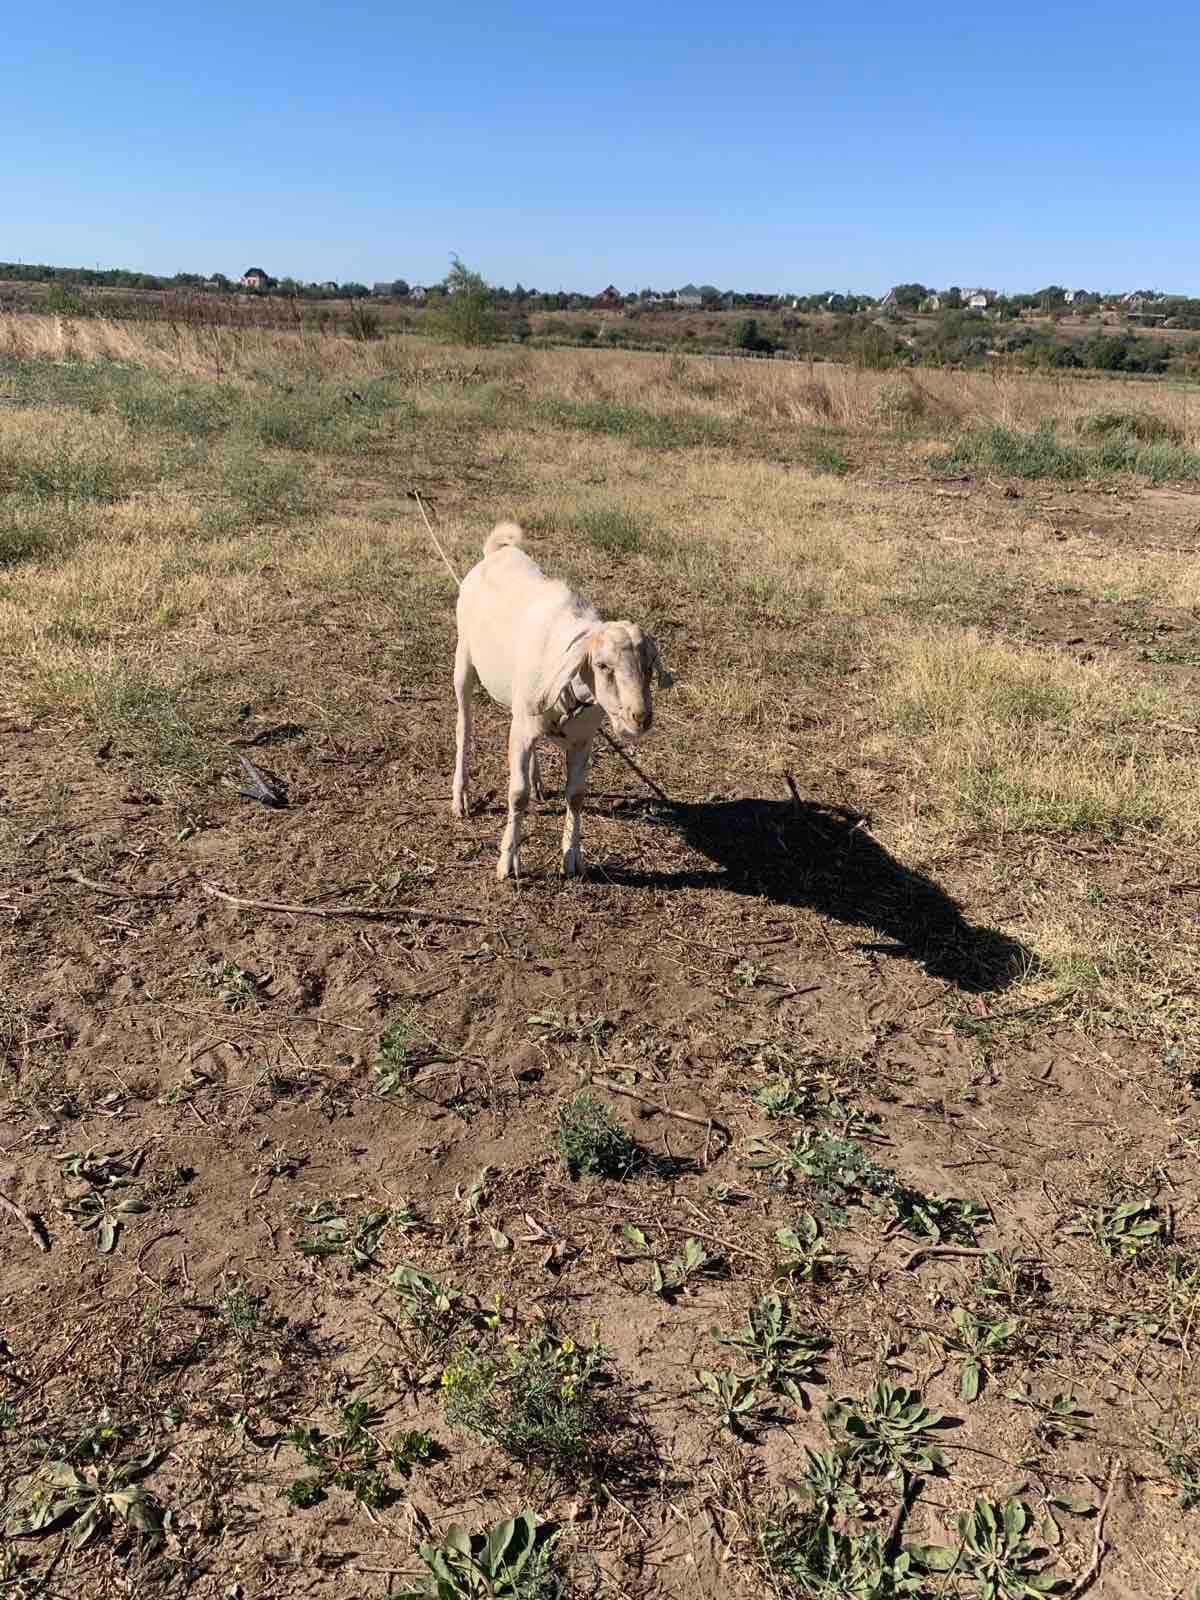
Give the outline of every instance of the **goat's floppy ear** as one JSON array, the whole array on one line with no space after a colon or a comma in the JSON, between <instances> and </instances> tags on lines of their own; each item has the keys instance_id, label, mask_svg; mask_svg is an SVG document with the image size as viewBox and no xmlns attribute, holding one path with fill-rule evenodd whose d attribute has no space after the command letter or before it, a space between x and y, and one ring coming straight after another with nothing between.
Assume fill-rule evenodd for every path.
<instances>
[{"instance_id":1,"label":"goat's floppy ear","mask_svg":"<svg viewBox=\"0 0 1200 1600\"><path fill-rule=\"evenodd\" d=\"M663 664L653 636L646 634L643 639L643 647L647 672L653 672L658 688L665 689L672 687L674 680L672 675Z\"/></svg>"}]
</instances>

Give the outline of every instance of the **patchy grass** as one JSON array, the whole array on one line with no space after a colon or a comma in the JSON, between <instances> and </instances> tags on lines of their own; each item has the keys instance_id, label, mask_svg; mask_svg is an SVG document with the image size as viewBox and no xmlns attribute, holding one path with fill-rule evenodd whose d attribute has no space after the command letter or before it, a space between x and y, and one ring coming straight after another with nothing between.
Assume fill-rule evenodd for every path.
<instances>
[{"instance_id":1,"label":"patchy grass","mask_svg":"<svg viewBox=\"0 0 1200 1600\"><path fill-rule=\"evenodd\" d=\"M7 1545L0 1575L15 1592L166 1594L191 1572L263 1594L280 1585L279 1549L319 1547L329 1600L356 1600L374 1567L409 1593L664 1591L838 1596L1077 1583L1088 1575L1097 1506L1116 1474L1097 1587L1183 1594L1197 1571L1195 1408L1200 1242L1190 1207L1197 1129L1195 666L1200 650L1194 503L1124 468L1098 482L945 485L928 477L930 453L996 427L1023 439L1053 416L1055 449L1200 451L1190 395L1161 385L728 363L351 339L0 317L0 698L0 1113L23 1155L3 1185L8 1390L0 1394L6 1515L59 1517ZM525 522L537 560L601 606L652 628L676 680L637 759L674 802L653 804L606 746L597 746L584 825L587 878L557 881L558 800L530 807L523 881L498 891L491 876L506 791L506 712L478 700L473 816L451 825L453 593L409 491L416 486L457 571L503 514ZM239 753L289 786L281 813L237 796ZM598 1066L627 1092L608 1109L579 1085ZM560 794L561 756L544 751L543 777ZM206 884L273 909L211 899Z\"/></svg>"},{"instance_id":2,"label":"patchy grass","mask_svg":"<svg viewBox=\"0 0 1200 1600\"><path fill-rule=\"evenodd\" d=\"M933 466L951 473L968 468L984 468L1028 479L1048 478L1071 481L1131 474L1158 483L1200 478L1200 452L1169 441L1157 432L1149 443L1141 435L1121 429L1089 429L1100 434L1102 443L1086 447L1059 440L1055 424L1049 421L1028 433L1000 425L961 434L949 452L933 457Z\"/></svg>"}]
</instances>

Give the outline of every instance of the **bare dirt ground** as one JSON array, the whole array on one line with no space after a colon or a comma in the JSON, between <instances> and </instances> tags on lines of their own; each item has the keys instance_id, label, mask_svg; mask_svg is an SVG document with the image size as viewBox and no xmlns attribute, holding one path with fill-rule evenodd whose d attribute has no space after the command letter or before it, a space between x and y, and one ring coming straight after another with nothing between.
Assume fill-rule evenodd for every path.
<instances>
[{"instance_id":1,"label":"bare dirt ground","mask_svg":"<svg viewBox=\"0 0 1200 1600\"><path fill-rule=\"evenodd\" d=\"M565 1593L610 1596L985 1594L986 1564L955 1526L977 1501L1027 1508L1029 1536L991 1554L1009 1580L1116 1599L1192 1596L1200 1551L1195 1320L1199 1307L1195 878L1200 492L1125 478L1079 485L938 473L936 425L816 432L772 390L700 393L677 363L629 376L602 360L356 352L315 376L280 343L222 381L156 351L63 367L53 349L14 351L1 372L5 528L39 535L0 571L0 1164L0 1488L8 1517L0 1586L11 1595L384 1596L421 1581L417 1545L530 1508L547 1526ZM502 713L480 706L472 818L451 820L453 595L407 492L417 486L462 570L498 516L520 515L543 565L652 629L677 680L639 757L673 801L662 806L602 747L584 823L585 880L556 878L557 804L534 806L519 887L493 882L506 783ZM521 1413L532 1381L509 1352L535 1349L556 1374L555 1406L587 1393L571 1449L463 1424L479 1391L502 1419ZM637 1146L626 1176L568 1175L559 1118L586 1085ZM775 1294L809 1356L793 1382L762 1340L723 1345ZM240 753L287 786L284 810L238 796ZM942 1422L887 1427L884 1384L913 1389ZM371 919L238 908L207 890L276 903L370 909ZM904 1564L906 1546L957 1551L952 1572ZM407 1266L463 1298L422 1308ZM311 431L252 433L273 406ZM371 402L371 428L349 438L342 418ZM389 1455L413 1431L430 1437L410 1462ZM814 1458L840 1486L820 1497Z\"/></svg>"}]
</instances>

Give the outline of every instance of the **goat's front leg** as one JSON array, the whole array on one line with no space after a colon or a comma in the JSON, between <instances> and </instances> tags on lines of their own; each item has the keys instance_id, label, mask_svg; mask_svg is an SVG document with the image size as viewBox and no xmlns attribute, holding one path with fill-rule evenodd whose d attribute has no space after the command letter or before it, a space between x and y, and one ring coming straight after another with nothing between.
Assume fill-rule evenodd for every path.
<instances>
[{"instance_id":1,"label":"goat's front leg","mask_svg":"<svg viewBox=\"0 0 1200 1600\"><path fill-rule=\"evenodd\" d=\"M496 875L499 882L519 874L519 856L523 819L530 801L530 771L536 735L514 716L509 735L509 769L508 821L502 840Z\"/></svg>"},{"instance_id":2,"label":"goat's front leg","mask_svg":"<svg viewBox=\"0 0 1200 1600\"><path fill-rule=\"evenodd\" d=\"M456 755L451 804L451 814L458 817L467 817L469 808L466 789L468 779L470 749L472 734L472 693L477 679L465 641L460 638L457 645L454 673L454 684L457 706L456 733Z\"/></svg>"},{"instance_id":3,"label":"goat's front leg","mask_svg":"<svg viewBox=\"0 0 1200 1600\"><path fill-rule=\"evenodd\" d=\"M567 775L566 780L566 811L562 841L562 874L566 877L579 876L583 870L580 845L581 829L581 814L586 788L591 745L589 741L580 745L568 744L566 748Z\"/></svg>"},{"instance_id":4,"label":"goat's front leg","mask_svg":"<svg viewBox=\"0 0 1200 1600\"><path fill-rule=\"evenodd\" d=\"M531 758L531 780L534 797L540 802L544 801L546 797L546 792L544 788L541 771L539 752L535 744Z\"/></svg>"}]
</instances>

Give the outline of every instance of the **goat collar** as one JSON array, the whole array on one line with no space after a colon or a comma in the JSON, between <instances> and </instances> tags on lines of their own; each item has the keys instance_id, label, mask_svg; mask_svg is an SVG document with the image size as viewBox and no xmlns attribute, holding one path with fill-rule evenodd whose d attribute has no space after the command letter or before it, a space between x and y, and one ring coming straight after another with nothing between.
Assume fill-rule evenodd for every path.
<instances>
[{"instance_id":1,"label":"goat collar","mask_svg":"<svg viewBox=\"0 0 1200 1600\"><path fill-rule=\"evenodd\" d=\"M593 708L596 703L594 699L586 698L578 693L574 686L575 680L568 680L555 703L562 714L559 730L565 729L566 725L584 711Z\"/></svg>"}]
</instances>

